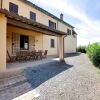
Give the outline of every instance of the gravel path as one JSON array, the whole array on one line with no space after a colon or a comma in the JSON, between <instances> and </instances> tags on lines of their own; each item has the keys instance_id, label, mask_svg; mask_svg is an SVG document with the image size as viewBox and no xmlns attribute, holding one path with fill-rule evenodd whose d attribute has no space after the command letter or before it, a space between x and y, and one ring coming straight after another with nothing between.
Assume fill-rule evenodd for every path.
<instances>
[{"instance_id":1,"label":"gravel path","mask_svg":"<svg viewBox=\"0 0 100 100\"><path fill-rule=\"evenodd\" d=\"M60 73L56 76L47 81L41 85L36 89L40 94L41 96L37 99L35 100L100 100L100 75L98 73L98 69L93 66L86 55L82 54L81 55L72 57L69 57L65 59L67 63L67 64L72 65L74 66L70 68L69 69L64 71Z\"/></svg>"},{"instance_id":2,"label":"gravel path","mask_svg":"<svg viewBox=\"0 0 100 100\"><path fill-rule=\"evenodd\" d=\"M61 64L56 61L41 65L37 66L33 68L29 68L25 70L25 76L24 76L27 80L27 82L20 84L16 85L16 86L0 92L0 100L12 100L17 97L21 95L30 91L35 91L37 95L38 96L33 96L38 98L31 98L15 99L18 100L100 100L100 78L99 69L95 68L91 63L88 58L87 55L83 54L79 54L81 55L73 55L75 56L65 58L65 62L67 62Z\"/></svg>"}]
</instances>

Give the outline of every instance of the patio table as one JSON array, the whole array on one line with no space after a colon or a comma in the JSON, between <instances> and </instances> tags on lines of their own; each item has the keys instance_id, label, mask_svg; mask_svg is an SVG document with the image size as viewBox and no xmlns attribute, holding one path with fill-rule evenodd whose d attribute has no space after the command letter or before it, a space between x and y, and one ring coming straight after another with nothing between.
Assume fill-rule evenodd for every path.
<instances>
[{"instance_id":1,"label":"patio table","mask_svg":"<svg viewBox=\"0 0 100 100\"><path fill-rule=\"evenodd\" d=\"M19 61L24 61L31 60L35 60L42 59L43 54L42 56L43 52L44 51L40 50L38 51L21 51L16 53L16 59Z\"/></svg>"}]
</instances>

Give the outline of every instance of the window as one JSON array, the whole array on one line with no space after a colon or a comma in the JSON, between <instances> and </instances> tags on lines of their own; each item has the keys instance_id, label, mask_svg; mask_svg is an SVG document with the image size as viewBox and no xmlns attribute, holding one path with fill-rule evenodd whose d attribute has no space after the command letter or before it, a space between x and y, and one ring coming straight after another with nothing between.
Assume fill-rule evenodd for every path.
<instances>
[{"instance_id":1,"label":"window","mask_svg":"<svg viewBox=\"0 0 100 100\"><path fill-rule=\"evenodd\" d=\"M51 48L54 48L55 47L55 43L54 39L51 39Z\"/></svg>"},{"instance_id":2,"label":"window","mask_svg":"<svg viewBox=\"0 0 100 100\"><path fill-rule=\"evenodd\" d=\"M9 5L9 11L14 13L18 14L18 5L14 4L10 2Z\"/></svg>"},{"instance_id":3,"label":"window","mask_svg":"<svg viewBox=\"0 0 100 100\"><path fill-rule=\"evenodd\" d=\"M67 34L70 35L71 35L71 30L69 29L67 29Z\"/></svg>"},{"instance_id":4,"label":"window","mask_svg":"<svg viewBox=\"0 0 100 100\"><path fill-rule=\"evenodd\" d=\"M27 49L25 50L29 49L29 37L28 36L20 35L20 49Z\"/></svg>"},{"instance_id":5,"label":"window","mask_svg":"<svg viewBox=\"0 0 100 100\"><path fill-rule=\"evenodd\" d=\"M31 11L30 12L30 19L34 20L35 22L36 20L36 13L35 13Z\"/></svg>"},{"instance_id":6,"label":"window","mask_svg":"<svg viewBox=\"0 0 100 100\"><path fill-rule=\"evenodd\" d=\"M53 29L56 29L56 23L53 22L49 20L49 27Z\"/></svg>"}]
</instances>

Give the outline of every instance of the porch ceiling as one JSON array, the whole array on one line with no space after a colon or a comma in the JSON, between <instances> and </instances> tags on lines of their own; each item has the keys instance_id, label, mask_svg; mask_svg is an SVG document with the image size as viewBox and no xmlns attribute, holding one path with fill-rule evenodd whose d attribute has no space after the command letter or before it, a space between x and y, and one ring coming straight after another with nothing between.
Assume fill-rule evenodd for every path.
<instances>
[{"instance_id":1,"label":"porch ceiling","mask_svg":"<svg viewBox=\"0 0 100 100\"><path fill-rule=\"evenodd\" d=\"M53 29L49 28L49 27L34 21L26 18L27 17L20 16L17 14L12 13L7 10L3 9L0 9L0 13L2 13L6 15L7 19L7 24L10 25L11 25L25 29L34 31L43 33L44 34L57 36L62 35L66 35L67 33Z\"/></svg>"}]
</instances>

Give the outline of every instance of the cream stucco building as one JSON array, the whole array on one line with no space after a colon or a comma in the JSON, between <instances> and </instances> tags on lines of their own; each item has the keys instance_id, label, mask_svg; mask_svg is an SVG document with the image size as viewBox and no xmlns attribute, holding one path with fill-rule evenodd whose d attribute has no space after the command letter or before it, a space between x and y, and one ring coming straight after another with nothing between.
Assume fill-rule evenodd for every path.
<instances>
[{"instance_id":1,"label":"cream stucco building","mask_svg":"<svg viewBox=\"0 0 100 100\"><path fill-rule=\"evenodd\" d=\"M48 50L48 55L59 55L60 58L63 59L63 53L71 53L76 52L77 42L77 36L74 30L74 27L71 25L63 21L63 14L60 15L60 18L58 18L50 13L39 7L26 0L0 0L0 48L3 48L1 49L0 50L0 70L5 70L6 68L6 61L10 59L9 58L7 54L7 50L9 52L10 56L16 55L16 51L18 51L26 49L31 51L35 49L36 50Z\"/></svg>"}]
</instances>

